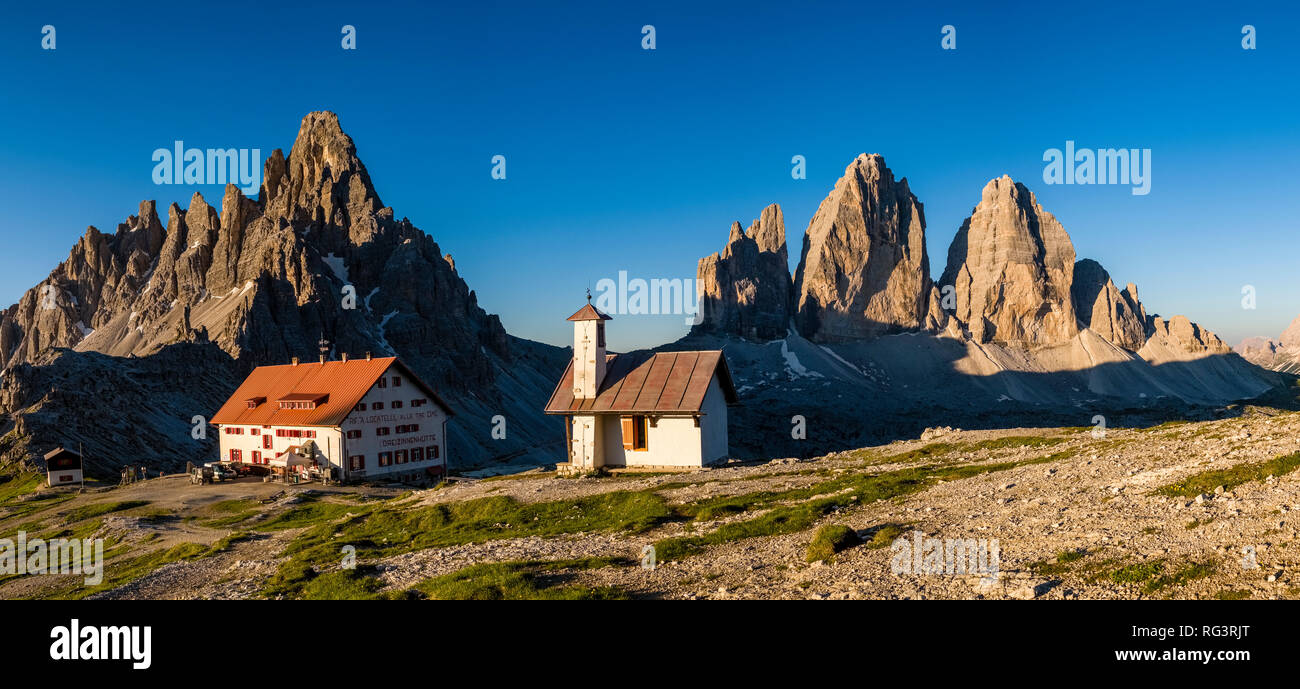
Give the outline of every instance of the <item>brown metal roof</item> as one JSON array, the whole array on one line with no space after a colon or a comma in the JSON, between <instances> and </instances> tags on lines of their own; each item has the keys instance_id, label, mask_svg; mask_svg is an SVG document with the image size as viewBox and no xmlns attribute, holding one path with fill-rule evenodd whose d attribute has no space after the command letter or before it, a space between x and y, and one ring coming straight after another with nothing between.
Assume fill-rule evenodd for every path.
<instances>
[{"instance_id":1,"label":"brown metal roof","mask_svg":"<svg viewBox=\"0 0 1300 689\"><path fill-rule=\"evenodd\" d=\"M81 455L76 451L59 446L44 454L42 459L48 460L62 453L68 453L80 457Z\"/></svg>"},{"instance_id":2,"label":"brown metal roof","mask_svg":"<svg viewBox=\"0 0 1300 689\"><path fill-rule=\"evenodd\" d=\"M255 368L209 422L216 424L335 426L341 423L381 376L392 367L398 367L402 375L452 416L452 411L433 389L418 379L404 364L394 357L266 366ZM253 408L248 407L247 400L263 397L270 400L318 398L326 394L329 398L312 409L280 409L278 404L264 402Z\"/></svg>"},{"instance_id":3,"label":"brown metal roof","mask_svg":"<svg viewBox=\"0 0 1300 689\"><path fill-rule=\"evenodd\" d=\"M589 301L586 305L566 320L571 321L600 320L612 320L612 317L602 313L595 309Z\"/></svg>"},{"instance_id":4,"label":"brown metal roof","mask_svg":"<svg viewBox=\"0 0 1300 689\"><path fill-rule=\"evenodd\" d=\"M716 374L728 403L737 403L737 397L725 358L721 351L641 352L619 355L607 355L606 373L595 399L574 399L572 361L567 367L545 408L547 414L679 414L699 412L709 385Z\"/></svg>"}]
</instances>

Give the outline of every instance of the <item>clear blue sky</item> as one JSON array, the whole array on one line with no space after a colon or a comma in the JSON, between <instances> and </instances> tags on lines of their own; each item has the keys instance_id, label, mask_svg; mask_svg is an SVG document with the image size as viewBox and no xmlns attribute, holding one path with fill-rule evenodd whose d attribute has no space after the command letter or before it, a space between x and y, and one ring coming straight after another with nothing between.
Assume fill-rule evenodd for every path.
<instances>
[{"instance_id":1,"label":"clear blue sky","mask_svg":"<svg viewBox=\"0 0 1300 689\"><path fill-rule=\"evenodd\" d=\"M146 198L187 204L193 188L153 185L151 153L179 138L196 147L289 148L304 113L333 109L355 141L384 202L434 236L490 310L516 335L562 344L571 337L564 319L582 303L583 290L603 277L694 278L697 258L721 249L733 219L746 225L770 202L784 207L793 268L807 221L845 167L860 152L880 152L925 204L932 269L941 273L949 243L988 179L1007 173L1028 185L1070 232L1080 256L1098 259L1119 283L1136 282L1149 311L1186 314L1234 342L1247 335L1277 335L1300 310L1296 281L1300 223L1297 12L1285 3L1121 3L1114 9L1032 2L994 5L836 2L598 2L584 3L456 3L452 6L317 2L286 10L271 2L157 3L130 9L99 4L7 7L0 22L0 126L5 134L0 169L0 301L11 304L62 260L88 224L110 232ZM1152 193L1136 197L1124 186L1045 186L1042 153L1069 140L1081 147L1152 148ZM610 326L611 347L628 348L673 340L686 329L678 316L620 317ZM341 26L357 26L358 50L341 50ZM1258 28L1258 50L1241 50L1243 24ZM490 159L507 155L507 180L490 179ZM957 27L957 50L939 49L944 24ZM57 27L56 51L39 49L44 24ZM790 158L807 157L807 180L791 179ZM657 50L640 49L644 24L656 26ZM1241 309L1241 288L1257 288L1258 309ZM219 203L220 188L203 187L205 198Z\"/></svg>"}]
</instances>

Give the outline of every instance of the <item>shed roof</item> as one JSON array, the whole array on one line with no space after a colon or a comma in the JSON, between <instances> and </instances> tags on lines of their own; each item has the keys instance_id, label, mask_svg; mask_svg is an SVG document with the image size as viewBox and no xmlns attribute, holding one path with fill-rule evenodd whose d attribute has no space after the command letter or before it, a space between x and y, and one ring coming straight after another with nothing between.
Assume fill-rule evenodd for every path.
<instances>
[{"instance_id":1,"label":"shed roof","mask_svg":"<svg viewBox=\"0 0 1300 689\"><path fill-rule=\"evenodd\" d=\"M738 400L725 358L720 350L672 352L641 352L618 355L607 355L606 373L596 397L591 399L575 399L573 391L572 360L566 369L545 408L547 414L680 414L700 412L710 383L716 375L728 404Z\"/></svg>"},{"instance_id":2,"label":"shed roof","mask_svg":"<svg viewBox=\"0 0 1300 689\"><path fill-rule=\"evenodd\" d=\"M211 419L212 424L282 425L303 426L337 426L342 422L380 377L392 367L399 368L403 376L426 394L450 416L453 412L434 390L418 378L408 367L395 357L263 366L255 368ZM281 409L278 405L264 400L298 399L316 399L327 395L328 399L311 409ZM247 402L260 397L264 401L249 409Z\"/></svg>"}]
</instances>

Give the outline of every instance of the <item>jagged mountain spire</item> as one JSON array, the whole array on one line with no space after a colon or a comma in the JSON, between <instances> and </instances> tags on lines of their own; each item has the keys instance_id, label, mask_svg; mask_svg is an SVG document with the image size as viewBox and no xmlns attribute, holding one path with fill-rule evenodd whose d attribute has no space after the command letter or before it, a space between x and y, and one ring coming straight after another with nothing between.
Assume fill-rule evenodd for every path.
<instances>
[{"instance_id":1,"label":"jagged mountain spire","mask_svg":"<svg viewBox=\"0 0 1300 689\"><path fill-rule=\"evenodd\" d=\"M846 169L812 219L805 234L800 262L793 282L799 329L804 336L820 341L861 339L891 332L926 327L931 284L925 241L925 222L923 206L911 192L906 179L896 179L879 154L861 154Z\"/></svg>"},{"instance_id":2,"label":"jagged mountain spire","mask_svg":"<svg viewBox=\"0 0 1300 689\"><path fill-rule=\"evenodd\" d=\"M496 385L498 371L512 358L511 342L497 317L486 313L434 239L381 203L355 145L332 112L313 112L304 117L287 159L278 148L265 160L263 186L256 201L227 184L219 212L196 192L185 209L170 203L165 230L149 200L111 236L90 228L59 267L0 316L0 356L6 368L43 361L54 348L64 347L116 356L148 357L181 342L212 342L241 367L288 362L291 356L312 359L319 339L329 338L337 352L393 352L448 397L470 398L499 410L507 405ZM524 420L518 436L505 444L474 436L465 446L466 453L507 450L527 441L531 422ZM538 380L537 410L543 405L550 381ZM8 400L9 411L24 400Z\"/></svg>"}]
</instances>

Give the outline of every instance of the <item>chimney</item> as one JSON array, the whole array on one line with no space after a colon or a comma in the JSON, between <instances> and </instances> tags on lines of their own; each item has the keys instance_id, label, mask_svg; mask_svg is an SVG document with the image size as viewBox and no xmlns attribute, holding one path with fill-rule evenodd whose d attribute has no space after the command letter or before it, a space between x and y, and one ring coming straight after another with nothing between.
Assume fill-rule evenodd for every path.
<instances>
[{"instance_id":1,"label":"chimney","mask_svg":"<svg viewBox=\"0 0 1300 689\"><path fill-rule=\"evenodd\" d=\"M346 351L341 354L341 362L346 363L348 360L348 354Z\"/></svg>"},{"instance_id":2,"label":"chimney","mask_svg":"<svg viewBox=\"0 0 1300 689\"><path fill-rule=\"evenodd\" d=\"M299 364L299 358L295 356L291 358L291 365L296 366Z\"/></svg>"},{"instance_id":3,"label":"chimney","mask_svg":"<svg viewBox=\"0 0 1300 689\"><path fill-rule=\"evenodd\" d=\"M368 361L372 359L372 354L370 351L366 351L365 355L365 359Z\"/></svg>"}]
</instances>

